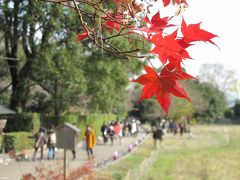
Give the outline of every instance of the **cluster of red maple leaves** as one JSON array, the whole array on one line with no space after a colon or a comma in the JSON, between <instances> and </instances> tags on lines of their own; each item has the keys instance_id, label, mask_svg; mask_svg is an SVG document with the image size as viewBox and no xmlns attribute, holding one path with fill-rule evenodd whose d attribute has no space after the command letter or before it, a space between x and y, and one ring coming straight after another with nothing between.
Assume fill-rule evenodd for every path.
<instances>
[{"instance_id":1,"label":"cluster of red maple leaves","mask_svg":"<svg viewBox=\"0 0 240 180\"><path fill-rule=\"evenodd\" d=\"M200 24L193 24L187 25L184 19L182 19L181 29L182 37L178 37L178 29L169 35L163 36L162 30L168 26L168 22L169 18L160 18L160 14L158 12L149 22L148 17L146 22L150 24L150 28L146 27L137 30L146 32L148 35L147 39L154 44L154 48L150 52L156 54L164 66L159 75L153 67L145 66L145 70L147 74L144 74L132 82L137 82L144 85L140 99L140 100L151 98L155 95L159 103L166 113L166 116L168 116L168 111L170 104L170 94L182 98L184 98L190 101L190 99L184 89L179 82L180 81L188 79L193 78L192 76L183 71L182 66L182 61L187 59L191 59L187 51L187 48L192 45L194 45L193 42L198 41L208 41L214 44L211 39L217 36L200 28ZM151 35L152 31L156 34Z\"/></svg>"},{"instance_id":2,"label":"cluster of red maple leaves","mask_svg":"<svg viewBox=\"0 0 240 180\"><path fill-rule=\"evenodd\" d=\"M140 37L145 38L154 46L150 52L157 56L163 66L162 70L159 74L153 66L144 66L146 73L131 82L136 82L144 86L139 101L151 98L155 96L160 105L166 113L166 118L168 115L168 111L171 102L170 95L171 94L178 97L186 99L190 101L190 99L179 81L194 78L181 69L183 60L191 59L191 58L187 50L188 47L194 45L194 42L199 41L209 42L213 44L212 39L217 36L200 28L200 23L187 25L183 17L180 27L169 23L173 17L160 17L160 12L157 12L150 20L147 15L142 20L145 25L141 27L134 27L128 26L129 30L129 33L135 33L140 35ZM112 30L120 31L124 18L120 15L115 15L115 20L111 19L114 15L112 14L102 18L106 20L104 26L109 29ZM89 36L88 31L78 35L78 40L82 40ZM169 27L178 27L170 34L163 33L164 30ZM175 0L175 4L188 3L184 0ZM164 6L168 6L171 1L169 0L163 0ZM140 6L134 6L133 1L132 4L136 11L140 11L141 10ZM113 0L118 6L123 0Z\"/></svg>"}]
</instances>

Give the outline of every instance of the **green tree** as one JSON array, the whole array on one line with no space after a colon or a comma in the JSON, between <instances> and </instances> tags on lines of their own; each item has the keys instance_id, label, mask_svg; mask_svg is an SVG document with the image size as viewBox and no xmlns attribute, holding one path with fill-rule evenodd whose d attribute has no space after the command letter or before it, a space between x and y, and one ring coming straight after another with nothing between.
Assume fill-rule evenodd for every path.
<instances>
[{"instance_id":1,"label":"green tree","mask_svg":"<svg viewBox=\"0 0 240 180\"><path fill-rule=\"evenodd\" d=\"M196 118L199 122L204 123L210 123L214 122L218 118L222 118L227 108L227 105L224 93L209 83L202 83L197 80L190 80L183 83L186 88L187 86L189 97L191 98L191 102L185 100L172 97L172 102L171 106L169 110L169 118L172 118L176 120ZM146 120L162 118L164 117L164 113L159 109L159 105L152 99L148 101L144 101L140 103L137 103L137 99L138 99L141 93L139 88L135 88L132 94L133 109L137 109L139 117Z\"/></svg>"},{"instance_id":2,"label":"green tree","mask_svg":"<svg viewBox=\"0 0 240 180\"><path fill-rule=\"evenodd\" d=\"M234 114L234 116L239 118L240 116L240 100L236 100L235 104L233 108Z\"/></svg>"},{"instance_id":3,"label":"green tree","mask_svg":"<svg viewBox=\"0 0 240 180\"><path fill-rule=\"evenodd\" d=\"M195 111L193 103L190 102L182 99L177 99L179 98L172 97L172 103L169 113L170 116L169 117L174 119L175 120L181 120L183 118L192 117L192 115L193 115Z\"/></svg>"},{"instance_id":4,"label":"green tree","mask_svg":"<svg viewBox=\"0 0 240 180\"><path fill-rule=\"evenodd\" d=\"M141 89L140 85L135 85L134 88L133 86L129 92L129 99L132 101L128 103L132 105L129 108L129 115L138 117L141 121L146 121L150 120L151 121L158 120L161 118L165 117L165 113L163 111L160 107L156 99L154 98L148 100L144 100L141 102L138 101L140 97L141 93Z\"/></svg>"},{"instance_id":5,"label":"green tree","mask_svg":"<svg viewBox=\"0 0 240 180\"><path fill-rule=\"evenodd\" d=\"M187 101L183 99L179 99L174 97L172 99L172 104L170 108L170 117L176 119L188 118L192 118L196 113L200 113L204 112L207 108L208 103L206 101L203 97L202 94L199 89L198 84L199 86L198 81L191 80L187 80L189 81L183 82L184 87L186 87L187 91L188 94L191 100L191 102Z\"/></svg>"},{"instance_id":6,"label":"green tree","mask_svg":"<svg viewBox=\"0 0 240 180\"><path fill-rule=\"evenodd\" d=\"M56 47L52 46L43 52L38 55L37 60L34 64L33 69L33 80L38 84L48 93L49 97L49 101L55 116L60 117L62 112L69 109L69 107L73 106L77 104L80 106L84 104L78 103L84 101L83 95L86 89L86 82L84 76L84 72L82 68L85 58L81 49L82 49L80 44L71 43L70 45L61 47Z\"/></svg>"},{"instance_id":7,"label":"green tree","mask_svg":"<svg viewBox=\"0 0 240 180\"><path fill-rule=\"evenodd\" d=\"M224 114L227 108L227 104L224 92L221 91L213 85L209 83L200 83L199 81L195 81L195 87L198 88L204 100L207 104L207 109L201 112L196 112L195 115L199 120L199 121L211 123L212 122L218 118L220 118L224 117Z\"/></svg>"},{"instance_id":8,"label":"green tree","mask_svg":"<svg viewBox=\"0 0 240 180\"><path fill-rule=\"evenodd\" d=\"M131 76L132 72L129 69L133 68L133 72L141 67L139 63L129 63L125 60L122 66L122 61L117 60L109 54L100 52L101 50L88 41L84 41L85 49L78 52L71 50L73 43L73 33L77 31L82 31L77 14L69 8L43 2L39 1L17 0L0 0L0 19L2 24L0 28L4 43L0 50L3 51L7 65L5 68L10 73L12 90L10 100L10 107L20 112L24 110L29 99L30 88L38 84L50 94L50 100L52 105L55 109L55 115L73 103L72 99L76 100L80 98L79 103L75 104L79 106L86 105L93 111L97 110L104 111L118 111L125 108L126 101L121 100L126 96L125 89L128 84L127 77ZM129 46L139 45L128 40L130 39L122 37L107 40L117 47L122 47L123 50L129 50ZM79 52L83 53L82 56L87 56L90 63L82 61L78 63L73 58L80 57ZM136 43L141 43L144 48L148 47L141 40ZM85 77L88 82L87 85L83 82ZM88 92L83 96L84 88ZM66 72L62 72L64 68L67 68ZM75 78L79 75L79 79ZM81 88L77 87L81 84Z\"/></svg>"},{"instance_id":9,"label":"green tree","mask_svg":"<svg viewBox=\"0 0 240 180\"><path fill-rule=\"evenodd\" d=\"M87 82L87 94L91 99L89 104L89 108L91 111L110 112L119 113L127 111L127 93L126 89L129 83L128 77L135 72L139 71L140 67L140 63L132 61L131 62L124 60L117 59L109 54L103 53L99 50L95 50L97 51L92 51L86 61L84 68L85 75Z\"/></svg>"},{"instance_id":10,"label":"green tree","mask_svg":"<svg viewBox=\"0 0 240 180\"><path fill-rule=\"evenodd\" d=\"M47 3L24 0L0 0L0 20L1 22L0 31L3 35L5 60L7 60L7 63L11 78L11 84L12 90L10 102L10 107L18 111L22 111L26 103L26 98L31 84L32 66L39 52L45 51L48 48L53 44L57 44L60 45L66 42L72 34L73 30L76 30L78 25L78 21L76 21L75 14L72 16L69 10L60 6L53 6Z\"/></svg>"}]
</instances>

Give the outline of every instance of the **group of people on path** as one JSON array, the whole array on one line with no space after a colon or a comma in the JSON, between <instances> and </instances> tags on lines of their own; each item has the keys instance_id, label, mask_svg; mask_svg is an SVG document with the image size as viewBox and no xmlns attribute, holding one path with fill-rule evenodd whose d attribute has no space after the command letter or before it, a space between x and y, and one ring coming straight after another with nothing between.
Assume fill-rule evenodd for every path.
<instances>
[{"instance_id":1,"label":"group of people on path","mask_svg":"<svg viewBox=\"0 0 240 180\"><path fill-rule=\"evenodd\" d=\"M138 131L139 121L132 117L126 117L123 121L119 122L120 121L112 121L109 123L104 122L101 127L103 143L106 144L110 138L111 145L114 145L114 140L117 139L119 140L119 144L121 145L123 136L128 136L137 135ZM38 133L34 134L33 138L35 139L34 147L33 160L34 161L36 160L36 156L39 149L40 149L40 160L44 160L44 147L46 143L48 150L47 157L48 160L56 158L56 146L57 140L56 133L54 128L52 128L48 131L44 128L40 128ZM161 122L152 126L152 131L155 148L159 149L160 144L163 148L164 146L162 141L164 134L169 133L173 133L175 136L179 132L182 137L183 132L184 133L189 131L189 129L186 122L177 123L176 121L167 121L163 119ZM93 149L97 142L95 133L91 125L86 125L86 129L84 134L82 147L86 152L89 160L94 159L94 154ZM72 149L73 159L76 159L76 149Z\"/></svg>"},{"instance_id":2,"label":"group of people on path","mask_svg":"<svg viewBox=\"0 0 240 180\"><path fill-rule=\"evenodd\" d=\"M41 127L37 133L33 135L34 140L34 151L32 159L33 159L34 162L36 159L37 153L40 148L40 160L43 160L44 158L44 148L46 144L48 149L47 158L48 160L52 160L56 159L56 150L57 150L56 146L57 140L56 133L54 128L51 128L48 132L45 128ZM96 136L94 131L91 125L87 125L86 128L83 139L83 142L85 142L85 149L83 150L86 150L87 154L89 160L94 158L94 156L93 149L96 143ZM77 148L73 149L72 150L73 159L76 159L76 152ZM77 140L80 137L76 137ZM80 134L76 135L79 136L79 135Z\"/></svg>"},{"instance_id":3,"label":"group of people on path","mask_svg":"<svg viewBox=\"0 0 240 180\"><path fill-rule=\"evenodd\" d=\"M122 143L122 139L124 136L128 136L137 135L139 123L138 122L135 118L131 117L126 117L123 121L119 122L120 121L112 121L109 123L104 122L101 127L101 131L103 140L103 143L106 144L110 138L111 144L112 145L114 145L114 140L116 139L120 140L119 141L120 146Z\"/></svg>"},{"instance_id":4,"label":"group of people on path","mask_svg":"<svg viewBox=\"0 0 240 180\"><path fill-rule=\"evenodd\" d=\"M182 137L183 133L185 133L190 132L189 125L188 127L188 122L185 120L183 120L179 122L175 120L165 121L164 119L165 128L167 132L172 133L175 135L177 135L179 133Z\"/></svg>"},{"instance_id":5,"label":"group of people on path","mask_svg":"<svg viewBox=\"0 0 240 180\"><path fill-rule=\"evenodd\" d=\"M164 145L162 141L163 139L164 134L169 133L174 133L172 134L177 135L179 133L182 137L183 133L191 132L190 131L187 121L183 121L179 122L173 120L167 121L164 119L162 119L161 122L152 126L152 135L154 142L154 146L158 149L159 149L159 145L161 145L161 147L164 147Z\"/></svg>"}]
</instances>

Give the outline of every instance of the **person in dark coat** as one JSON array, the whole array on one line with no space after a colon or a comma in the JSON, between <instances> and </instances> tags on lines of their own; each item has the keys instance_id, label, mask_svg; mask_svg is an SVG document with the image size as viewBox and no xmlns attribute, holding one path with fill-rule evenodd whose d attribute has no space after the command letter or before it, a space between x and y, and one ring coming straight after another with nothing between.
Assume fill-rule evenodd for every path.
<instances>
[{"instance_id":1,"label":"person in dark coat","mask_svg":"<svg viewBox=\"0 0 240 180\"><path fill-rule=\"evenodd\" d=\"M102 126L101 125L101 130L104 144L106 144L108 140L107 134L108 128L108 127L105 122L104 122Z\"/></svg>"},{"instance_id":2,"label":"person in dark coat","mask_svg":"<svg viewBox=\"0 0 240 180\"><path fill-rule=\"evenodd\" d=\"M75 160L76 158L76 153L78 142L79 142L80 130L76 125L77 124L73 124L74 127L78 130L76 134L75 133L74 142L74 146L72 150L72 160Z\"/></svg>"},{"instance_id":3,"label":"person in dark coat","mask_svg":"<svg viewBox=\"0 0 240 180\"><path fill-rule=\"evenodd\" d=\"M157 126L153 129L153 133L154 145L158 150L159 148L159 143L161 143L162 148L163 146L162 142L163 130L162 129L159 125Z\"/></svg>"},{"instance_id":4,"label":"person in dark coat","mask_svg":"<svg viewBox=\"0 0 240 180\"><path fill-rule=\"evenodd\" d=\"M132 136L132 126L131 122L128 122L128 131L130 136Z\"/></svg>"},{"instance_id":5,"label":"person in dark coat","mask_svg":"<svg viewBox=\"0 0 240 180\"><path fill-rule=\"evenodd\" d=\"M184 127L183 123L180 123L179 125L180 133L181 137L182 136L184 132Z\"/></svg>"},{"instance_id":6,"label":"person in dark coat","mask_svg":"<svg viewBox=\"0 0 240 180\"><path fill-rule=\"evenodd\" d=\"M41 155L40 158L42 161L44 157L43 156L44 153L43 153L45 142L46 144L45 132L44 128L40 128L38 133L34 134L33 138L35 139L34 148L33 161L37 160L36 159L36 155L39 148L40 148Z\"/></svg>"}]
</instances>

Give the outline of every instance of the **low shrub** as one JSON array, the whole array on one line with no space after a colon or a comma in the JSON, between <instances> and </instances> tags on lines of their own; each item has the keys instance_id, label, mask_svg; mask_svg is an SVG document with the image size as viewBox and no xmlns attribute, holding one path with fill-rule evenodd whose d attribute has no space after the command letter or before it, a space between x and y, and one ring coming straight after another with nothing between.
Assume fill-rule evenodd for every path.
<instances>
[{"instance_id":1,"label":"low shrub","mask_svg":"<svg viewBox=\"0 0 240 180\"><path fill-rule=\"evenodd\" d=\"M40 126L40 118L39 114L35 113L18 113L20 114L16 114L9 117L5 128L4 131L7 132L13 132L24 131L33 132L37 132Z\"/></svg>"},{"instance_id":2,"label":"low shrub","mask_svg":"<svg viewBox=\"0 0 240 180\"><path fill-rule=\"evenodd\" d=\"M11 132L13 133L8 133L3 136L2 145L1 147L4 147L5 152L13 151L18 152L22 150L28 149L32 148L34 143L34 139L28 137L32 136L32 133L28 132ZM2 153L2 148L1 151Z\"/></svg>"}]
</instances>

